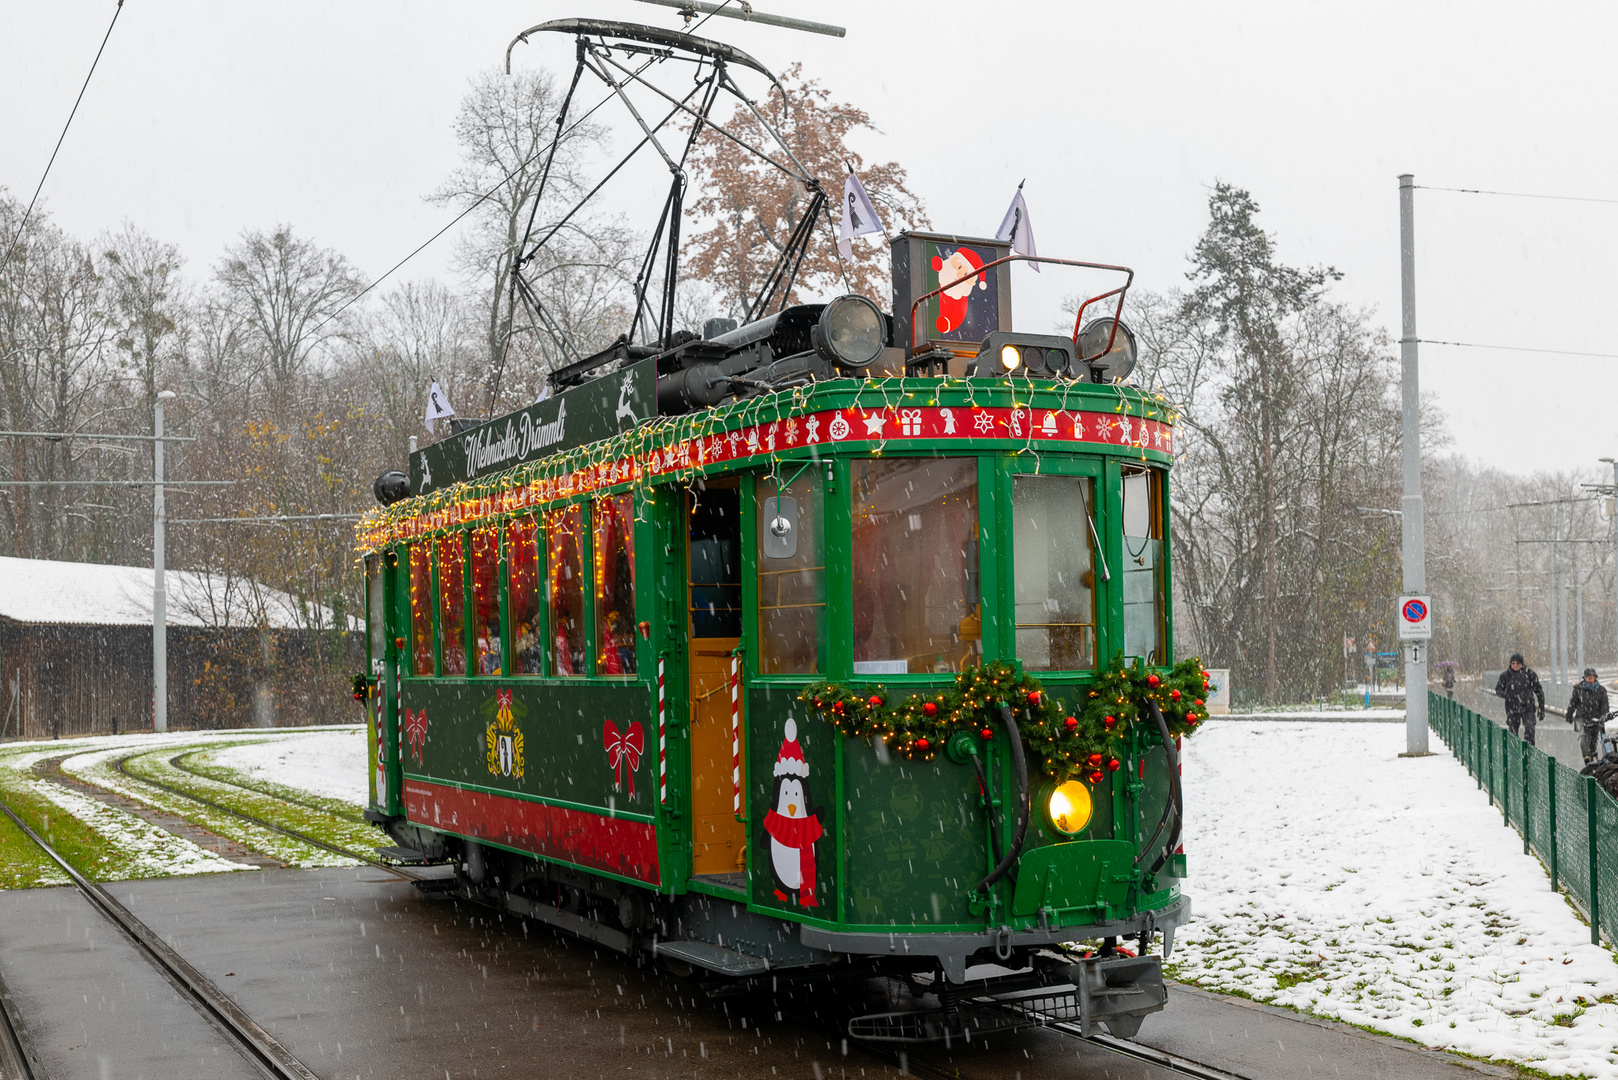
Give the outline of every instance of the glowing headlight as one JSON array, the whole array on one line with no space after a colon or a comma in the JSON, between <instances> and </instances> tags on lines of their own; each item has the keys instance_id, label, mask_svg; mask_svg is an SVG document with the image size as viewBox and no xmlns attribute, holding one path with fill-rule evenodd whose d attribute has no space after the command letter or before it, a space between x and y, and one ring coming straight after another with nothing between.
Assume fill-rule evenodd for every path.
<instances>
[{"instance_id":1,"label":"glowing headlight","mask_svg":"<svg viewBox=\"0 0 1618 1080\"><path fill-rule=\"evenodd\" d=\"M1000 361L1004 369L1008 372L1014 371L1021 365L1021 354L1015 345L1007 344L1000 349Z\"/></svg>"},{"instance_id":2,"label":"glowing headlight","mask_svg":"<svg viewBox=\"0 0 1618 1080\"><path fill-rule=\"evenodd\" d=\"M1083 830L1090 821L1093 810L1092 798L1088 788L1081 780L1073 779L1065 782L1054 789L1049 798L1047 807L1048 817L1053 828L1066 835L1073 835Z\"/></svg>"}]
</instances>

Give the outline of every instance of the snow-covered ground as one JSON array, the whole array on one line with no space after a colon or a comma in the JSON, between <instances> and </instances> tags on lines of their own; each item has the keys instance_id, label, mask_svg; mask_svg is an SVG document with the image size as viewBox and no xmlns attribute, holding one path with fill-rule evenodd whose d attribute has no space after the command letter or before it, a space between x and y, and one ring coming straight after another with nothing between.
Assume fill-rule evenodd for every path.
<instances>
[{"instance_id":1,"label":"snow-covered ground","mask_svg":"<svg viewBox=\"0 0 1618 1080\"><path fill-rule=\"evenodd\" d=\"M362 806L368 799L367 750L364 727L353 728L289 734L272 742L247 744L223 748L208 756L211 762L255 778Z\"/></svg>"},{"instance_id":2,"label":"snow-covered ground","mask_svg":"<svg viewBox=\"0 0 1618 1080\"><path fill-rule=\"evenodd\" d=\"M1618 964L1610 951L1590 944L1588 927L1550 886L1548 877L1466 771L1435 738L1435 756L1402 760L1403 730L1386 724L1300 722L1236 717L1215 719L1185 743L1186 839L1195 919L1178 935L1172 960L1183 979L1477 1056L1521 1062L1550 1074L1618 1078Z\"/></svg>"}]
</instances>

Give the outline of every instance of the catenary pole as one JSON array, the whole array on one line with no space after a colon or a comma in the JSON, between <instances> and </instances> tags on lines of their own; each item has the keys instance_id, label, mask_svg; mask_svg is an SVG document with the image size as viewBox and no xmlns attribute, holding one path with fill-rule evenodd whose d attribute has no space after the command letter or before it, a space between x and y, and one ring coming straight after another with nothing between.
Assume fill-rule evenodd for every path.
<instances>
[{"instance_id":1,"label":"catenary pole","mask_svg":"<svg viewBox=\"0 0 1618 1080\"><path fill-rule=\"evenodd\" d=\"M1571 682L1576 683L1582 681L1584 668L1586 664L1584 629L1584 611L1582 595L1582 571L1578 554L1578 548L1574 547L1571 553L1573 572L1575 623L1575 666L1570 675Z\"/></svg>"},{"instance_id":2,"label":"catenary pole","mask_svg":"<svg viewBox=\"0 0 1618 1080\"><path fill-rule=\"evenodd\" d=\"M1557 685L1564 685L1567 681L1568 666L1567 585L1567 553L1560 553L1557 559L1557 575L1556 588L1558 645L1557 654ZM1558 504L1557 548L1559 552L1566 537L1565 516L1565 506Z\"/></svg>"},{"instance_id":3,"label":"catenary pole","mask_svg":"<svg viewBox=\"0 0 1618 1080\"><path fill-rule=\"evenodd\" d=\"M1401 348L1402 394L1402 451L1404 471L1404 490L1401 504L1403 585L1405 594L1425 594L1424 512L1421 488L1421 462L1419 424L1419 384L1414 272L1413 174L1399 175L1402 321ZM1405 686L1407 755L1428 754L1428 719L1426 643L1406 644Z\"/></svg>"},{"instance_id":4,"label":"catenary pole","mask_svg":"<svg viewBox=\"0 0 1618 1080\"><path fill-rule=\"evenodd\" d=\"M176 396L174 392L165 390L158 393L154 405L154 438L153 601L153 728L155 732L167 731L166 608L166 585L164 519L164 403Z\"/></svg>"},{"instance_id":5,"label":"catenary pole","mask_svg":"<svg viewBox=\"0 0 1618 1080\"><path fill-rule=\"evenodd\" d=\"M1614 498L1612 503L1613 509L1611 516L1613 531L1615 558L1614 564L1615 608L1615 647L1618 647L1618 460L1612 461L1614 473Z\"/></svg>"}]
</instances>

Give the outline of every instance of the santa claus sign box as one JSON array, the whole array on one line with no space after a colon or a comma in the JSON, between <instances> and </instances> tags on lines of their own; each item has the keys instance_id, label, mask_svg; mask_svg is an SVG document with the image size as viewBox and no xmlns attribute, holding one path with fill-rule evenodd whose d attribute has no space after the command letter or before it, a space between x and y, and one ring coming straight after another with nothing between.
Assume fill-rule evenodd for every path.
<instances>
[{"instance_id":1,"label":"santa claus sign box","mask_svg":"<svg viewBox=\"0 0 1618 1080\"><path fill-rule=\"evenodd\" d=\"M967 358L976 354L978 345L993 331L1012 328L1009 262L982 272L984 266L1011 254L1009 242L931 233L903 232L892 239L894 344L907 348L912 342L911 313L915 301L943 287L942 293L929 297L916 311L915 352L941 346Z\"/></svg>"}]
</instances>

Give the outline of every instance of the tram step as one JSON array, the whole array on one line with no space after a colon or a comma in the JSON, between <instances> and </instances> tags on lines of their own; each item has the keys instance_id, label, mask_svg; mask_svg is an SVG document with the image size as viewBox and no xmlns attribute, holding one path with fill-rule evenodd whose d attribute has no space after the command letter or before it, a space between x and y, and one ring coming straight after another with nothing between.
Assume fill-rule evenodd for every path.
<instances>
[{"instance_id":1,"label":"tram step","mask_svg":"<svg viewBox=\"0 0 1618 1080\"><path fill-rule=\"evenodd\" d=\"M708 942L689 940L657 941L653 946L656 954L729 976L746 976L762 974L769 970L768 961Z\"/></svg>"},{"instance_id":2,"label":"tram step","mask_svg":"<svg viewBox=\"0 0 1618 1080\"><path fill-rule=\"evenodd\" d=\"M425 854L417 850L398 846L390 846L375 848L378 857L398 864L422 866L427 865L431 862Z\"/></svg>"}]
</instances>

